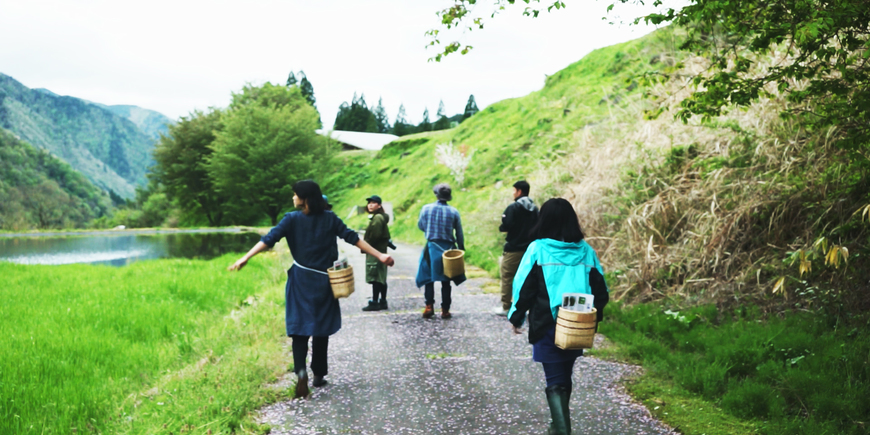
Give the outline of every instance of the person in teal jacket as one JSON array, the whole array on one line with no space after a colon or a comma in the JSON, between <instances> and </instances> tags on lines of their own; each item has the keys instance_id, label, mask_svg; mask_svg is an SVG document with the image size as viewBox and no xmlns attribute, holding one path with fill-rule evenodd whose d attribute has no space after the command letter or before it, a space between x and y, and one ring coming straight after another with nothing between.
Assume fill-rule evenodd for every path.
<instances>
[{"instance_id":1,"label":"person in teal jacket","mask_svg":"<svg viewBox=\"0 0 870 435\"><path fill-rule=\"evenodd\" d=\"M533 360L542 363L547 384L545 391L552 418L548 434L571 434L569 403L572 390L572 374L576 359L584 354L582 350L564 350L557 347L554 342L557 313L564 293L583 293L595 295L593 303L598 313L598 321L602 320L604 307L609 299L601 265L594 249L583 240L584 236L574 209L566 199L554 198L542 204L538 221L532 231L534 240L528 247L521 261L513 282L513 303L507 315L514 333L519 334L528 312L529 328L529 341L533 346Z\"/></svg>"}]
</instances>

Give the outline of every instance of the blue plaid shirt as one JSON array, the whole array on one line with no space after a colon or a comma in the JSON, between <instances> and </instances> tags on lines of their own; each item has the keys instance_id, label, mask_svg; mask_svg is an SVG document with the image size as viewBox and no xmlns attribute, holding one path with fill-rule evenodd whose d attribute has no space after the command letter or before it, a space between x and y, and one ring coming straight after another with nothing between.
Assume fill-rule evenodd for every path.
<instances>
[{"instance_id":1,"label":"blue plaid shirt","mask_svg":"<svg viewBox=\"0 0 870 435\"><path fill-rule=\"evenodd\" d=\"M461 224L460 214L458 210L444 202L439 201L434 203L428 204L422 208L418 222L418 228L424 232L427 240L440 240L452 243L456 243L460 250L464 250L464 239ZM456 235L454 239L454 229Z\"/></svg>"}]
</instances>

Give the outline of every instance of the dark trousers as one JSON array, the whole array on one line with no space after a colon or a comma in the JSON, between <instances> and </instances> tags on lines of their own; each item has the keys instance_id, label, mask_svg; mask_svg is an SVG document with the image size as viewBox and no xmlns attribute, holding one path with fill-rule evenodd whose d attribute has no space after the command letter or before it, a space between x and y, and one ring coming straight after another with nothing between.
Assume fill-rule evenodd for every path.
<instances>
[{"instance_id":1,"label":"dark trousers","mask_svg":"<svg viewBox=\"0 0 870 435\"><path fill-rule=\"evenodd\" d=\"M375 282L376 283L372 283L372 295L373 293L372 302L378 302L379 300L384 301L386 300L387 288L387 284L383 283L379 283Z\"/></svg>"},{"instance_id":2,"label":"dark trousers","mask_svg":"<svg viewBox=\"0 0 870 435\"><path fill-rule=\"evenodd\" d=\"M312 356L311 367L312 373L316 376L325 376L328 372L327 352L329 336L323 336L321 337L315 336L312 341ZM302 369L306 367L306 359L308 352L308 346L309 336L292 335L292 347L294 363L294 371L297 373Z\"/></svg>"},{"instance_id":3,"label":"dark trousers","mask_svg":"<svg viewBox=\"0 0 870 435\"><path fill-rule=\"evenodd\" d=\"M506 311L510 310L512 304L513 288L513 280L518 268L520 262L524 255L525 251L521 251L517 252L504 252L503 255L500 267L501 287L501 300L503 309Z\"/></svg>"},{"instance_id":4,"label":"dark trousers","mask_svg":"<svg viewBox=\"0 0 870 435\"><path fill-rule=\"evenodd\" d=\"M561 385L570 387L572 384L572 379L573 369L576 359L569 359L568 361L548 363L546 362L542 363L545 374L547 388L555 385Z\"/></svg>"},{"instance_id":5,"label":"dark trousers","mask_svg":"<svg viewBox=\"0 0 870 435\"><path fill-rule=\"evenodd\" d=\"M441 281L442 309L449 310L452 301L451 296L452 289L450 281ZM424 288L425 305L434 305L434 283L427 283Z\"/></svg>"}]
</instances>

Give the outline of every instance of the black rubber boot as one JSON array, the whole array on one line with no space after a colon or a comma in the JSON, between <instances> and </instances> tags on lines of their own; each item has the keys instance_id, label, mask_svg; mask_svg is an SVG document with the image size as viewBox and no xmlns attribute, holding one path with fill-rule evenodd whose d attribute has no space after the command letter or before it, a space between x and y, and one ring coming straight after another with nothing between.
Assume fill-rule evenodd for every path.
<instances>
[{"instance_id":1,"label":"black rubber boot","mask_svg":"<svg viewBox=\"0 0 870 435\"><path fill-rule=\"evenodd\" d=\"M304 367L296 372L297 376L297 382L295 392L295 398L302 398L307 397L310 391L308 384L308 378L307 371Z\"/></svg>"},{"instance_id":2,"label":"black rubber boot","mask_svg":"<svg viewBox=\"0 0 870 435\"><path fill-rule=\"evenodd\" d=\"M570 406L569 408L571 393L572 395L573 385L567 385L563 387L565 392L566 393L561 396L562 400L562 407L564 415L566 430L566 434L571 435L572 433L571 423Z\"/></svg>"},{"instance_id":3,"label":"black rubber boot","mask_svg":"<svg viewBox=\"0 0 870 435\"><path fill-rule=\"evenodd\" d=\"M567 412L568 392L565 386L561 385L554 385L549 387L545 390L552 420L549 426L548 435L568 435L568 429L566 426L566 420L571 417L566 416Z\"/></svg>"},{"instance_id":4,"label":"black rubber boot","mask_svg":"<svg viewBox=\"0 0 870 435\"><path fill-rule=\"evenodd\" d=\"M362 310L367 312L372 311L380 311L381 309L381 304L379 303L375 300L370 300L367 306L363 307Z\"/></svg>"}]
</instances>

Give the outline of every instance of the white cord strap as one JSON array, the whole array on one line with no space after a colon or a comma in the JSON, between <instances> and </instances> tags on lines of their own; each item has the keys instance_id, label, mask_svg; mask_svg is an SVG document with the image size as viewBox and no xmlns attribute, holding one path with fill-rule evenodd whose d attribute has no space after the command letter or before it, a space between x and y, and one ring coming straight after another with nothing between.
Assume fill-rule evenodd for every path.
<instances>
[{"instance_id":1,"label":"white cord strap","mask_svg":"<svg viewBox=\"0 0 870 435\"><path fill-rule=\"evenodd\" d=\"M326 272L315 269L310 268L303 266L294 260L294 265L306 270L322 274L328 276L328 273Z\"/></svg>"}]
</instances>

